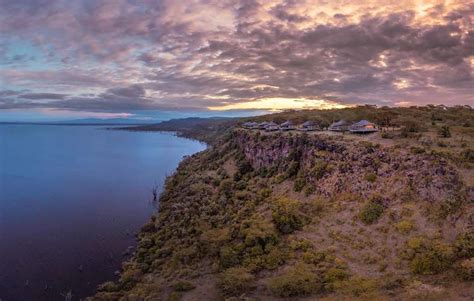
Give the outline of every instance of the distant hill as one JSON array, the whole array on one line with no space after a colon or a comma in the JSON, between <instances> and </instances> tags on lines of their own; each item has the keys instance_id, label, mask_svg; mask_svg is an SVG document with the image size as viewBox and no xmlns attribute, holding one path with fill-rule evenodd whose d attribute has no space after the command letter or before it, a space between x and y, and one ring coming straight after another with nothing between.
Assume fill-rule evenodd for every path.
<instances>
[{"instance_id":1,"label":"distant hill","mask_svg":"<svg viewBox=\"0 0 474 301\"><path fill-rule=\"evenodd\" d=\"M220 117L206 118L190 117L192 118L174 119L154 124L143 125L130 127L119 128L122 130L137 131L169 131L176 132L180 136L200 140L209 143L213 142L215 138L219 136L224 132L230 129L242 120L239 118L228 118Z\"/></svg>"}]
</instances>

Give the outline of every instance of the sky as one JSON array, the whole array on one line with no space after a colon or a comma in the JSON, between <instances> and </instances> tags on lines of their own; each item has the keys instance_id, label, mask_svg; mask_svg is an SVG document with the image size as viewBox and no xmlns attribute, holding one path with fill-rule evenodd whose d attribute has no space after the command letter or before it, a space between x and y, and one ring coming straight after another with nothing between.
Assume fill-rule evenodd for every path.
<instances>
[{"instance_id":1,"label":"sky","mask_svg":"<svg viewBox=\"0 0 474 301\"><path fill-rule=\"evenodd\" d=\"M77 0L0 0L0 121L92 118L125 118L154 119L164 115L229 116L288 109L339 108L361 104L374 104L380 106L402 106L436 104L474 106L474 2L467 0L438 1L406 0L361 1L333 0Z\"/></svg>"}]
</instances>

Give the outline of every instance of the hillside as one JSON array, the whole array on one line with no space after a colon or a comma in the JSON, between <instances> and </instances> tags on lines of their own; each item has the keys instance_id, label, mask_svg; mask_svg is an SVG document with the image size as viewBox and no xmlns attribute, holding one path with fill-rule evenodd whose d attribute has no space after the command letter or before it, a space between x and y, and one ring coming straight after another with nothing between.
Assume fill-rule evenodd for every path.
<instances>
[{"instance_id":1,"label":"hillside","mask_svg":"<svg viewBox=\"0 0 474 301\"><path fill-rule=\"evenodd\" d=\"M178 136L199 140L210 144L217 140L221 135L231 128L237 125L238 120L230 118L185 118L183 119L173 119L168 121L164 121L157 124L143 125L139 126L119 128L120 130L135 131L167 131L176 132Z\"/></svg>"},{"instance_id":2,"label":"hillside","mask_svg":"<svg viewBox=\"0 0 474 301\"><path fill-rule=\"evenodd\" d=\"M167 180L165 190L161 196L159 213L140 231L138 247L132 259L124 264L119 282L105 283L91 300L221 300L227 298L237 300L322 299L327 300L471 300L474 294L472 282L474 275L474 190L472 182L472 157L454 156L438 151L438 144L427 146L412 136L384 139L377 135L370 138L320 132L305 134L297 132L271 133L236 128L226 130L210 149L185 159L180 165L176 173ZM458 154L458 148L468 148L472 141L464 137L466 145L440 147ZM442 142L450 145L462 138L456 134ZM429 137L430 130L424 130L422 137ZM390 141L379 145L378 140Z\"/></svg>"}]
</instances>

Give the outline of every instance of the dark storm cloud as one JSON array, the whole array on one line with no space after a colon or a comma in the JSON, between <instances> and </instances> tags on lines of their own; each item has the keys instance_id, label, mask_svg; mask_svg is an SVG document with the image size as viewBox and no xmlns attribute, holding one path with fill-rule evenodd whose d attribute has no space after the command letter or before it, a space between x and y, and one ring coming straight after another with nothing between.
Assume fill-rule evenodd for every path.
<instances>
[{"instance_id":1,"label":"dark storm cloud","mask_svg":"<svg viewBox=\"0 0 474 301\"><path fill-rule=\"evenodd\" d=\"M39 49L48 53L48 59L41 71L8 69L3 72L4 81L9 85L35 89L26 95L9 95L9 106L35 105L35 100L50 100L49 105L39 101L36 105L81 110L110 110L170 108L200 108L252 101L264 98L297 98L326 99L346 104L371 103L383 105L409 101L413 103L439 102L450 103L474 102L472 95L474 54L473 5L459 1L447 6L435 1L421 11L410 1L388 2L385 7L369 0L354 6L349 0L336 4L326 1L259 1L255 0L227 1L132 1L120 0L71 2L58 0L28 1L0 1L0 34L5 43L15 43L8 38L14 36L29 41Z\"/></svg>"}]
</instances>

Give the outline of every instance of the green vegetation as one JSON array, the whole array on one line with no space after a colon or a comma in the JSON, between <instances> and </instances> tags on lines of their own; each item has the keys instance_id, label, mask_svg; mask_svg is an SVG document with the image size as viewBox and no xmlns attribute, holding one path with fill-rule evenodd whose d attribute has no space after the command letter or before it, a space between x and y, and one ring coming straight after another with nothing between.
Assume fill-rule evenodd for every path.
<instances>
[{"instance_id":1,"label":"green vegetation","mask_svg":"<svg viewBox=\"0 0 474 301\"><path fill-rule=\"evenodd\" d=\"M424 275L436 274L446 270L451 267L454 260L454 251L452 247L443 243L426 239L422 237L412 237L407 243L407 248L405 256L410 260L410 268L412 273Z\"/></svg>"},{"instance_id":2,"label":"green vegetation","mask_svg":"<svg viewBox=\"0 0 474 301\"><path fill-rule=\"evenodd\" d=\"M195 285L190 282L186 281L181 281L174 283L172 286L174 290L180 292L184 292L189 291L195 288Z\"/></svg>"},{"instance_id":3,"label":"green vegetation","mask_svg":"<svg viewBox=\"0 0 474 301\"><path fill-rule=\"evenodd\" d=\"M395 224L395 228L401 233L406 234L410 233L415 227L413 221L409 220L403 220Z\"/></svg>"},{"instance_id":4,"label":"green vegetation","mask_svg":"<svg viewBox=\"0 0 474 301\"><path fill-rule=\"evenodd\" d=\"M375 182L377 178L377 175L374 173L367 173L365 176L365 180L369 182Z\"/></svg>"},{"instance_id":5,"label":"green vegetation","mask_svg":"<svg viewBox=\"0 0 474 301\"><path fill-rule=\"evenodd\" d=\"M469 281L473 281L474 279L474 258L472 258L461 261L459 264L457 271L463 280Z\"/></svg>"},{"instance_id":6,"label":"green vegetation","mask_svg":"<svg viewBox=\"0 0 474 301\"><path fill-rule=\"evenodd\" d=\"M378 196L373 196L369 201L365 203L361 210L359 214L359 219L366 224L372 224L376 222L380 218L384 211L384 207L382 203L381 198Z\"/></svg>"},{"instance_id":7,"label":"green vegetation","mask_svg":"<svg viewBox=\"0 0 474 301\"><path fill-rule=\"evenodd\" d=\"M454 243L455 253L456 251L456 256L459 258L473 258L474 256L474 233L472 232L466 232L458 235Z\"/></svg>"},{"instance_id":8,"label":"green vegetation","mask_svg":"<svg viewBox=\"0 0 474 301\"><path fill-rule=\"evenodd\" d=\"M303 264L298 264L285 272L268 280L267 287L276 295L282 297L304 296L322 290L322 280L318 276L318 274L313 271L310 266Z\"/></svg>"},{"instance_id":9,"label":"green vegetation","mask_svg":"<svg viewBox=\"0 0 474 301\"><path fill-rule=\"evenodd\" d=\"M442 126L439 131L439 136L443 138L447 138L451 137L451 133L450 128L449 126Z\"/></svg>"},{"instance_id":10,"label":"green vegetation","mask_svg":"<svg viewBox=\"0 0 474 301\"><path fill-rule=\"evenodd\" d=\"M241 294L251 288L252 285L255 279L253 275L248 272L245 268L237 267L233 268L229 268L219 275L218 285L219 289L226 295L231 296L236 296Z\"/></svg>"},{"instance_id":11,"label":"green vegetation","mask_svg":"<svg viewBox=\"0 0 474 301\"><path fill-rule=\"evenodd\" d=\"M304 224L304 218L300 211L300 202L286 198L280 198L275 200L272 208L272 214L273 220L278 230L283 233L291 233L301 228Z\"/></svg>"}]
</instances>

